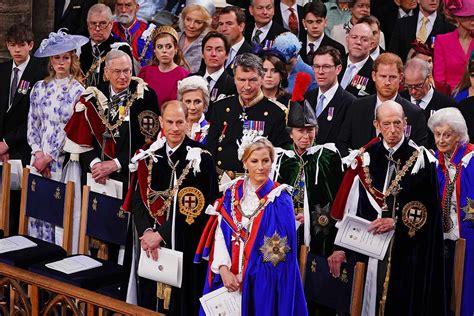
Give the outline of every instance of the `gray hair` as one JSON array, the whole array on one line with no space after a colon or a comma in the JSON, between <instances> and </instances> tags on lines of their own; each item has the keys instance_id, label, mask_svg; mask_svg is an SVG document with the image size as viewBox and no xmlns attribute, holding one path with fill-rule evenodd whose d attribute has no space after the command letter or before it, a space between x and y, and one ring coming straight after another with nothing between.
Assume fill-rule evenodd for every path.
<instances>
[{"instance_id":1,"label":"gray hair","mask_svg":"<svg viewBox=\"0 0 474 316\"><path fill-rule=\"evenodd\" d=\"M107 20L110 22L113 20L113 15L111 9L107 5L100 3L99 3L90 7L90 8L87 15L87 21L89 21L91 15L96 14L102 14L106 15Z\"/></svg>"},{"instance_id":2,"label":"gray hair","mask_svg":"<svg viewBox=\"0 0 474 316\"><path fill-rule=\"evenodd\" d=\"M430 129L434 134L434 129L439 126L445 124L452 128L456 134L457 133L460 138L460 143L463 144L468 143L469 141L468 129L464 118L459 109L452 107L447 107L449 108L444 108L437 111L430 117L427 123Z\"/></svg>"},{"instance_id":3,"label":"gray hair","mask_svg":"<svg viewBox=\"0 0 474 316\"><path fill-rule=\"evenodd\" d=\"M431 71L431 69L429 63L421 59L417 58L412 58L406 62L404 69L404 73L411 72L415 73L419 72L422 74L423 78L427 78Z\"/></svg>"},{"instance_id":4,"label":"gray hair","mask_svg":"<svg viewBox=\"0 0 474 316\"><path fill-rule=\"evenodd\" d=\"M403 108L400 104L396 102L391 100L388 100L383 102L376 108L375 113L375 120L377 120L378 121L380 117L379 118L380 114L379 113L382 108L390 108L395 111L402 115L400 116L404 119L405 115Z\"/></svg>"},{"instance_id":5,"label":"gray hair","mask_svg":"<svg viewBox=\"0 0 474 316\"><path fill-rule=\"evenodd\" d=\"M263 67L263 63L261 58L251 53L244 53L235 57L235 59L233 71L234 75L235 75L237 67L241 66L245 72L252 70L258 72L259 76L263 78L265 74Z\"/></svg>"},{"instance_id":6,"label":"gray hair","mask_svg":"<svg viewBox=\"0 0 474 316\"><path fill-rule=\"evenodd\" d=\"M125 56L129 62L131 66L133 66L132 61L129 55L126 53L120 50L112 50L106 55L105 60L105 65L107 68L110 64L111 60L123 57Z\"/></svg>"},{"instance_id":7,"label":"gray hair","mask_svg":"<svg viewBox=\"0 0 474 316\"><path fill-rule=\"evenodd\" d=\"M183 94L187 92L192 91L200 90L203 95L205 105L204 109L206 110L209 104L210 99L210 95L208 86L208 82L203 77L195 75L196 76L191 76L184 79L178 82L177 99L182 102L183 98Z\"/></svg>"}]
</instances>

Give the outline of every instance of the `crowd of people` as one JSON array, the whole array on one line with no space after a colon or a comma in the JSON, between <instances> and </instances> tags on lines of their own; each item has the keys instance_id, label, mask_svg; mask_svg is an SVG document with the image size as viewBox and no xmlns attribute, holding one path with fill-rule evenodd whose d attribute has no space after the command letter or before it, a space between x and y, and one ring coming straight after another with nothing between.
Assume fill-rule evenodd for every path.
<instances>
[{"instance_id":1,"label":"crowd of people","mask_svg":"<svg viewBox=\"0 0 474 316\"><path fill-rule=\"evenodd\" d=\"M56 1L55 30L35 48L32 31L26 24L13 24L4 35L11 60L0 64L0 161L19 159L34 172L57 181L67 181L71 168L80 168L81 184L108 184L109 178L122 183L123 209L131 213L124 265L130 272L128 288L121 299L168 315L205 315L198 298L222 287L241 294L241 315L332 315L348 313L342 307L324 305L310 285L315 278L347 280L345 266L366 263L361 315L454 315L454 293L461 296L459 315L473 315L474 256L474 146L468 142L474 135L474 0L312 0L252 0L248 1L176 0L160 1L116 0L109 6L98 1ZM387 251L379 259L334 242L341 226L352 216L367 220L369 234L392 236ZM183 252L182 280L180 288L137 276L136 268L141 255L157 260L163 247ZM28 234L50 242L57 242L58 227L30 218ZM454 287L454 276L460 269L453 263L458 239L466 239L461 285ZM12 191L10 233L18 226L18 194ZM301 274L298 260L307 247L309 268ZM78 216L74 214L73 247L77 252Z\"/></svg>"}]
</instances>

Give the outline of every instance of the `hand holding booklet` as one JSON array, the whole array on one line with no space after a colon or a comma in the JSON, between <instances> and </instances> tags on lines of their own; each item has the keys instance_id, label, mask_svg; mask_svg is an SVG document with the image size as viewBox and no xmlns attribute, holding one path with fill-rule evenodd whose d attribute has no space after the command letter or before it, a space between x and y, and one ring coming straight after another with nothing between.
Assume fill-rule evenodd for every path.
<instances>
[{"instance_id":1,"label":"hand holding booklet","mask_svg":"<svg viewBox=\"0 0 474 316\"><path fill-rule=\"evenodd\" d=\"M169 285L180 288L182 281L183 256L182 252L162 247L158 249L158 260L154 261L151 257L149 259L142 247L140 257L138 268L138 274L139 276Z\"/></svg>"},{"instance_id":2,"label":"hand holding booklet","mask_svg":"<svg viewBox=\"0 0 474 316\"><path fill-rule=\"evenodd\" d=\"M382 234L374 234L368 231L371 221L362 218L351 214L346 214L338 230L334 243L339 246L343 247L374 258L380 260L384 258L394 232L393 230Z\"/></svg>"}]
</instances>

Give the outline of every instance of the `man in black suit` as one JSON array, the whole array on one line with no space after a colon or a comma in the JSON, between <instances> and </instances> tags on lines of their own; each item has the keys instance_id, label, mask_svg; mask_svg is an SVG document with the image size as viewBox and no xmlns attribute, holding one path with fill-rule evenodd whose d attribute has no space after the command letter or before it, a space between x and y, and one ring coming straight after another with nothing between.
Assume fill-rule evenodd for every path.
<instances>
[{"instance_id":1,"label":"man in black suit","mask_svg":"<svg viewBox=\"0 0 474 316\"><path fill-rule=\"evenodd\" d=\"M304 26L302 22L303 16L303 7L300 5L298 5L296 0L283 0L274 2L275 6L275 14L273 19L274 23L281 25L286 29L292 32L297 36L301 38L303 34ZM295 21L296 23L292 22L290 21Z\"/></svg>"},{"instance_id":2,"label":"man in black suit","mask_svg":"<svg viewBox=\"0 0 474 316\"><path fill-rule=\"evenodd\" d=\"M244 11L240 8L236 6L227 6L222 9L219 15L217 31L225 35L231 46L228 53L228 57L225 66L229 74L233 75L233 64L236 56L244 53L248 53L252 52L252 46L244 39L243 33L246 23L246 19Z\"/></svg>"},{"instance_id":3,"label":"man in black suit","mask_svg":"<svg viewBox=\"0 0 474 316\"><path fill-rule=\"evenodd\" d=\"M409 100L423 110L426 120L426 121L438 110L447 107L456 107L457 105L456 101L452 98L445 95L435 90L431 83L431 76L430 65L425 61L418 58L414 58L407 61L404 71L404 79L406 90L401 93L402 97ZM428 144L428 148L436 150L433 134L429 130Z\"/></svg>"},{"instance_id":4,"label":"man in black suit","mask_svg":"<svg viewBox=\"0 0 474 316\"><path fill-rule=\"evenodd\" d=\"M394 26L398 19L408 16L412 16L414 14L417 7L417 0L371 0L371 10L372 14L378 18L381 22L381 28L384 33L386 44L390 43L391 38Z\"/></svg>"},{"instance_id":5,"label":"man in black suit","mask_svg":"<svg viewBox=\"0 0 474 316\"><path fill-rule=\"evenodd\" d=\"M55 31L61 28L67 28L69 34L76 34L83 35L87 36L87 22L86 18L90 7L98 2L97 0L55 0L55 14L54 27Z\"/></svg>"},{"instance_id":6,"label":"man in black suit","mask_svg":"<svg viewBox=\"0 0 474 316\"><path fill-rule=\"evenodd\" d=\"M342 68L340 52L333 47L323 46L318 49L315 54L313 68L318 88L310 91L305 94L305 99L315 111L319 127L318 133L316 139L316 143L320 144L329 143L335 143L348 109L356 99L353 95L343 89L338 85L337 77Z\"/></svg>"},{"instance_id":7,"label":"man in black suit","mask_svg":"<svg viewBox=\"0 0 474 316\"><path fill-rule=\"evenodd\" d=\"M245 30L245 38L250 43L254 42L258 44L266 45L267 41L272 41L280 34L287 31L282 25L272 21L275 11L274 0L251 0L251 3L249 7L249 13L254 19L254 23L247 23Z\"/></svg>"},{"instance_id":8,"label":"man in black suit","mask_svg":"<svg viewBox=\"0 0 474 316\"><path fill-rule=\"evenodd\" d=\"M5 37L7 49L13 59L0 64L0 160L5 163L10 159L21 159L23 167L30 163L31 155L31 149L27 141L27 126L28 114L30 106L30 92L35 83L46 76L46 71L40 64L36 58L29 56L34 44L33 40L34 36L31 30L26 24L12 25L7 31ZM10 206L9 231L11 235L17 234L18 230L19 217L20 195L20 191L12 191L10 198Z\"/></svg>"},{"instance_id":9,"label":"man in black suit","mask_svg":"<svg viewBox=\"0 0 474 316\"><path fill-rule=\"evenodd\" d=\"M106 54L112 49L118 49L124 51L131 57L131 49L128 44L120 41L111 36L111 33L113 21L113 16L110 8L104 4L96 4L91 7L88 13L87 20L88 29L90 37L90 41L81 48L80 62L82 71L85 76L85 86L97 86L103 82L104 82L103 73L104 73L105 59Z\"/></svg>"},{"instance_id":10,"label":"man in black suit","mask_svg":"<svg viewBox=\"0 0 474 316\"><path fill-rule=\"evenodd\" d=\"M230 95L236 94L236 89L233 77L225 71L225 62L228 56L227 52L229 51L229 44L225 36L219 32L211 31L203 38L202 47L203 58L205 66L205 70L196 74L205 78L209 82L210 100L208 113L210 113L210 109L212 108L214 103Z\"/></svg>"},{"instance_id":11,"label":"man in black suit","mask_svg":"<svg viewBox=\"0 0 474 316\"><path fill-rule=\"evenodd\" d=\"M338 77L341 87L352 94L357 97L363 97L375 93L375 86L372 77L372 73L373 61L370 57L370 49L373 44L373 37L371 28L367 24L363 23L354 25L348 35L347 38L348 53L343 60L343 65Z\"/></svg>"},{"instance_id":12,"label":"man in black suit","mask_svg":"<svg viewBox=\"0 0 474 316\"><path fill-rule=\"evenodd\" d=\"M306 31L303 34L300 38L302 42L302 48L300 51L300 55L304 62L309 65L313 65L313 60L314 54L320 47L327 46L333 47L339 51L341 57L345 55L345 50L343 45L334 40L324 33L324 30L327 24L327 9L325 5L318 1L306 3L303 9L303 24Z\"/></svg>"},{"instance_id":13,"label":"man in black suit","mask_svg":"<svg viewBox=\"0 0 474 316\"><path fill-rule=\"evenodd\" d=\"M376 109L382 102L390 100L397 102L401 105L407 119L407 125L405 129L405 136L411 139L418 145L426 145L428 133L425 117L422 110L407 100L402 98L398 93L400 83L403 73L403 64L399 56L389 53L384 53L379 56L374 63L374 69L372 75L376 88L376 94L356 100L353 105L349 107L339 135L337 144L342 156L348 155L350 149L358 149L369 142L370 140L378 135L380 131L376 131L373 124Z\"/></svg>"},{"instance_id":14,"label":"man in black suit","mask_svg":"<svg viewBox=\"0 0 474 316\"><path fill-rule=\"evenodd\" d=\"M411 47L411 43L416 39L418 39L422 42L431 45L433 41L433 36L450 32L454 30L455 26L448 22L437 12L439 5L439 1L427 0L418 0L419 4L419 13L411 16L398 20L394 28L388 51L392 52L400 56L404 62L407 59L408 53Z\"/></svg>"}]
</instances>

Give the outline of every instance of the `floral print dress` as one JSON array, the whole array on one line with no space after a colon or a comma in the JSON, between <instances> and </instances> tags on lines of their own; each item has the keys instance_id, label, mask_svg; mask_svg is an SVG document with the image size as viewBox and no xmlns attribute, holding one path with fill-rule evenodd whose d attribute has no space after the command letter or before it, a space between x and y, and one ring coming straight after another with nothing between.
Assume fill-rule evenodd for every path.
<instances>
[{"instance_id":1,"label":"floral print dress","mask_svg":"<svg viewBox=\"0 0 474 316\"><path fill-rule=\"evenodd\" d=\"M41 151L51 156L53 159L50 163L50 169L53 179L59 181L60 177L53 177L53 174L60 175L62 171L65 155L63 148L65 140L65 136L64 127L69 120L73 113L75 105L85 88L76 80L70 76L63 79L56 79L46 82L43 80L37 82L32 89L30 97L30 108L28 117L27 138L29 144L32 150L32 157L31 164L33 164L35 152ZM29 235L53 243L55 242L55 231L54 226L46 222L32 218L29 219Z\"/></svg>"}]
</instances>

